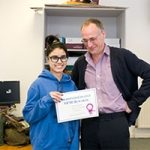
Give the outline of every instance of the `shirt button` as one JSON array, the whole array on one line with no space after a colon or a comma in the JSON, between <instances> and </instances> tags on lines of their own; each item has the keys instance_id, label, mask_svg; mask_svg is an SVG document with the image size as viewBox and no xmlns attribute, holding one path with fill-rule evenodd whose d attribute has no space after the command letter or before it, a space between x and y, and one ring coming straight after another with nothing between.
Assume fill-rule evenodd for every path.
<instances>
[{"instance_id":1,"label":"shirt button","mask_svg":"<svg viewBox=\"0 0 150 150\"><path fill-rule=\"evenodd\" d=\"M100 75L97 75L97 78L100 78Z\"/></svg>"},{"instance_id":2,"label":"shirt button","mask_svg":"<svg viewBox=\"0 0 150 150\"><path fill-rule=\"evenodd\" d=\"M97 87L97 90L100 90L100 87Z\"/></svg>"}]
</instances>

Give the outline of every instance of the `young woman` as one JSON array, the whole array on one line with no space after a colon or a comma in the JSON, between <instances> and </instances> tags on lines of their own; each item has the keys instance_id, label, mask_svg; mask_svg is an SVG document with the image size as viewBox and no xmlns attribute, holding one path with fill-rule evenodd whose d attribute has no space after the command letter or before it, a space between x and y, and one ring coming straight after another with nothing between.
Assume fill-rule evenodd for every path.
<instances>
[{"instance_id":1,"label":"young woman","mask_svg":"<svg viewBox=\"0 0 150 150\"><path fill-rule=\"evenodd\" d=\"M49 44L47 50L47 56L49 67L49 71L48 69L44 69L37 79L33 82L28 91L27 100L26 104L23 110L23 114L25 119L30 125L30 135L31 143L33 147L33 150L79 150L79 121L73 121L61 123L58 123L56 114L55 103L61 101L62 92L75 91L76 87L74 83L71 79L70 76L64 73L63 72L67 64L68 55L67 50L64 44L59 42L58 38L54 36L49 36Z\"/></svg>"}]
</instances>

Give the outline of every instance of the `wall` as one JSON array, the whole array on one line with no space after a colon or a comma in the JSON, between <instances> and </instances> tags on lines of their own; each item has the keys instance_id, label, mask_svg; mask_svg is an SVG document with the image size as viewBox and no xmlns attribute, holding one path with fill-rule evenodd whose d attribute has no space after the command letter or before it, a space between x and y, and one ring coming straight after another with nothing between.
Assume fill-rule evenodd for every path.
<instances>
[{"instance_id":1,"label":"wall","mask_svg":"<svg viewBox=\"0 0 150 150\"><path fill-rule=\"evenodd\" d=\"M17 105L17 109L16 114L21 116L22 109L25 103L27 90L32 81L34 80L42 69L43 65L43 35L44 37L43 15L35 15L34 11L30 9L30 7L37 6L44 6L44 3L55 3L56 0L35 0L37 1L31 0L12 0L14 1L6 0L0 0L0 19L1 17L0 33L0 80L20 80L21 84L21 104ZM150 63L150 55L149 51L150 47L149 41L150 37L150 9L148 8L150 5L150 0L134 0L130 1L124 0L101 0L100 4L104 5L119 6L127 7L126 18L126 29L125 33L126 37L126 48L130 49L136 54ZM57 0L57 3L65 2L63 0Z\"/></svg>"},{"instance_id":2,"label":"wall","mask_svg":"<svg viewBox=\"0 0 150 150\"><path fill-rule=\"evenodd\" d=\"M40 72L42 68L43 58L43 47L42 43L43 39L43 25L41 16L36 16L35 18L35 13L29 8L34 5L34 3L29 1L23 0L15 0L11 1L7 0L0 0L0 16L1 20L0 27L0 80L20 80L21 88L21 104L17 106L18 108L16 113L20 115L24 104L26 99L26 95L27 89L32 81L36 78L38 73Z\"/></svg>"}]
</instances>

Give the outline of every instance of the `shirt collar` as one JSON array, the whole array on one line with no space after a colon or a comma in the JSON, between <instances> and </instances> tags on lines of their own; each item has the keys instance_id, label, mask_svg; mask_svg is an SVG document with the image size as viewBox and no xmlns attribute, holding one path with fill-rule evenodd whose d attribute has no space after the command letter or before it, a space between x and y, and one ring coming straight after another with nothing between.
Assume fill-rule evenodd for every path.
<instances>
[{"instance_id":1,"label":"shirt collar","mask_svg":"<svg viewBox=\"0 0 150 150\"><path fill-rule=\"evenodd\" d=\"M110 50L109 46L105 44L103 55L110 56ZM89 52L87 52L86 54L85 52L85 57L87 62L92 61L92 60L91 56Z\"/></svg>"},{"instance_id":2,"label":"shirt collar","mask_svg":"<svg viewBox=\"0 0 150 150\"><path fill-rule=\"evenodd\" d=\"M108 47L105 43L104 54L105 54L109 56L110 56L110 50L109 45Z\"/></svg>"}]
</instances>

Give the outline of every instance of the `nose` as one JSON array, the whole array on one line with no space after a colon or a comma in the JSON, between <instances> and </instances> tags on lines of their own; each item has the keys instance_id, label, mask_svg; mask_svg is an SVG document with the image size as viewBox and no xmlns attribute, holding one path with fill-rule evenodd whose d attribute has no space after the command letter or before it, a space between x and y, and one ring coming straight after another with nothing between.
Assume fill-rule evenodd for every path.
<instances>
[{"instance_id":1,"label":"nose","mask_svg":"<svg viewBox=\"0 0 150 150\"><path fill-rule=\"evenodd\" d=\"M91 47L93 43L89 40L88 40L86 45L87 47Z\"/></svg>"},{"instance_id":2,"label":"nose","mask_svg":"<svg viewBox=\"0 0 150 150\"><path fill-rule=\"evenodd\" d=\"M61 58L58 58L57 64L58 63L62 63Z\"/></svg>"}]
</instances>

